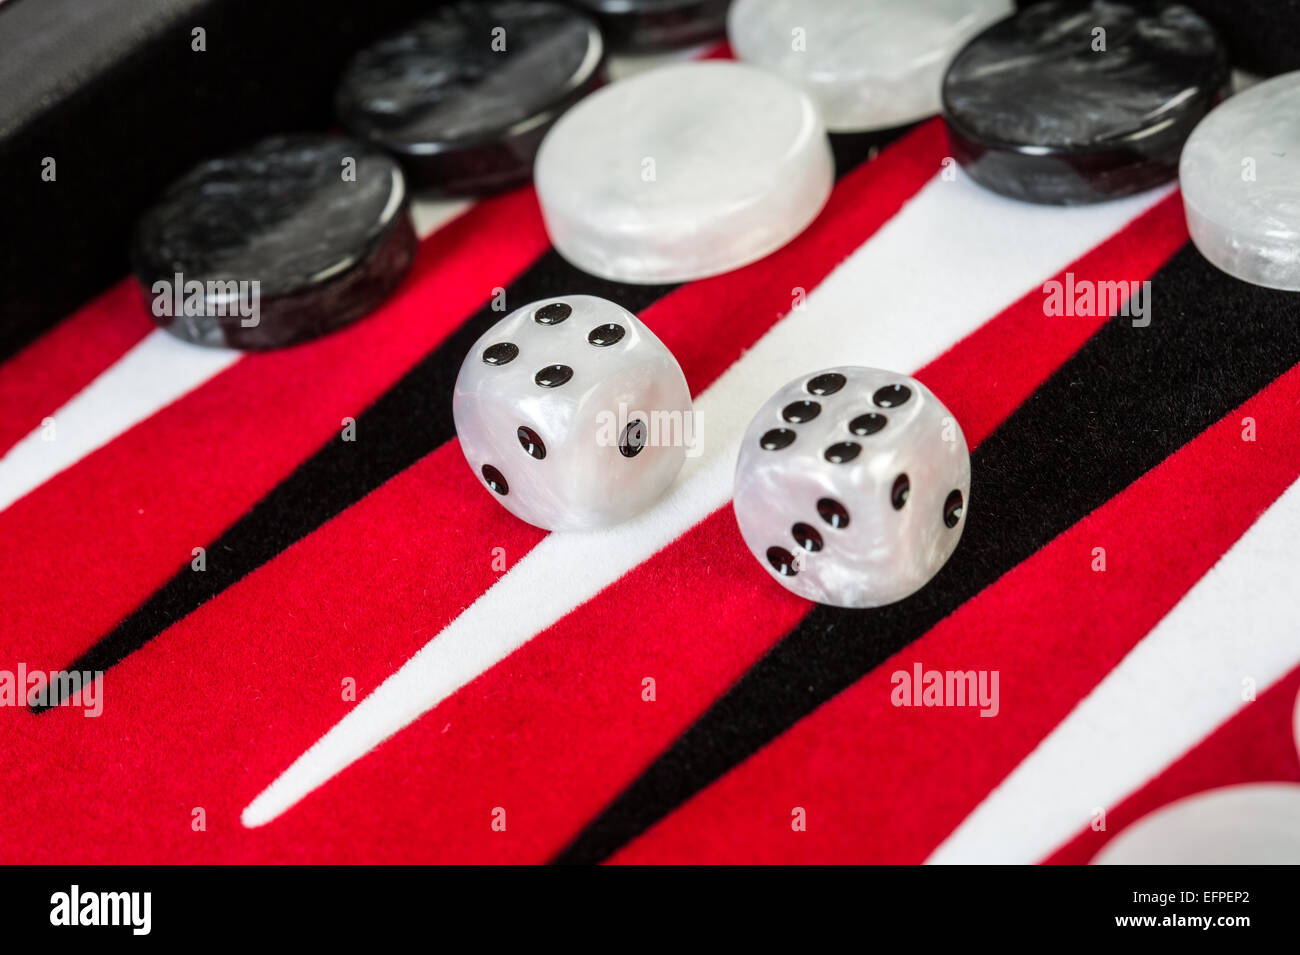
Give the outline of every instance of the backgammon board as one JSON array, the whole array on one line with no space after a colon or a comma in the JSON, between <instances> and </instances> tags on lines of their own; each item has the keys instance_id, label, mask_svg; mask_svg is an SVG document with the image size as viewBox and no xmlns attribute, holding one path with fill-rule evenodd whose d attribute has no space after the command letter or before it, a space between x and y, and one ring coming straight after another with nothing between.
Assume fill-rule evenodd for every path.
<instances>
[{"instance_id":1,"label":"backgammon board","mask_svg":"<svg viewBox=\"0 0 1300 955\"><path fill-rule=\"evenodd\" d=\"M36 0L0 4L0 35L21 38L24 69L0 133L6 191L13 200L0 293L0 581L0 858L7 862L130 863L796 863L1297 861L1300 850L1300 298L1222 272L1190 242L1184 198L1173 174L1116 198L1065 205L1011 199L977 182L939 115L823 135L824 197L776 248L701 276L628 279L575 266L533 183L504 184L527 135L439 166L387 144L418 187L373 198L376 223L408 209L410 232L366 237L375 283L350 288L366 305L283 340L206 341L167 327L131 268L136 222L187 169L273 134L339 134L334 87L353 54L432 5L314 3L311 29L290 29L307 5L120 1L55 18ZM869 366L916 378L960 421L971 467L961 542L923 588L870 610L816 604L783 586L743 540L731 502L739 444L758 408L786 382L831 366ZM677 359L699 420L699 439L662 495L625 521L580 532L550 532L512 515L462 451L453 418L452 391L470 348L512 309L580 294L608 299L634 315ZM595 98L664 70L737 59L716 25L672 34L727 5L699 3L650 25L603 20L602 79L576 91L561 124ZM1275 46L1218 25L1258 73L1278 72ZM269 188L258 227L279 220L281 193ZM756 178L738 161L714 192ZM1232 5L1202 4L1211 22L1233 19ZM340 305L313 284L312 314ZM471 194L435 194L455 174ZM604 249L623 240L608 221ZM686 256L689 236L663 251Z\"/></svg>"}]
</instances>

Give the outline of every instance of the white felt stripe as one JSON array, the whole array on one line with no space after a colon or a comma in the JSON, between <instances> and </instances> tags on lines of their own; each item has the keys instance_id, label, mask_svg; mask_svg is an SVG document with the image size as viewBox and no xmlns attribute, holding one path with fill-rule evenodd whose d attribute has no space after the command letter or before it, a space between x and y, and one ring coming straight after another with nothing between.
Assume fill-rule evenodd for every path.
<instances>
[{"instance_id":1,"label":"white felt stripe","mask_svg":"<svg viewBox=\"0 0 1300 955\"><path fill-rule=\"evenodd\" d=\"M452 220L469 210L475 204L470 199L416 199L411 204L410 211L417 236L422 239L430 235Z\"/></svg>"},{"instance_id":2,"label":"white felt stripe","mask_svg":"<svg viewBox=\"0 0 1300 955\"><path fill-rule=\"evenodd\" d=\"M239 360L241 353L233 350L201 347L188 344L161 330L153 331L52 415L52 428L43 425L17 442L0 461L0 511L59 473Z\"/></svg>"},{"instance_id":3,"label":"white felt stripe","mask_svg":"<svg viewBox=\"0 0 1300 955\"><path fill-rule=\"evenodd\" d=\"M935 178L895 216L696 400L703 454L690 459L670 492L657 506L630 522L597 534L551 534L296 761L245 809L242 819L247 826L265 824L361 756L695 525L729 499L738 440L753 413L775 389L796 376L830 365L853 364L911 370L921 366L1116 231L1163 196L1168 190L1103 205L1066 209L1018 203L994 196L961 177L951 182Z\"/></svg>"},{"instance_id":4,"label":"white felt stripe","mask_svg":"<svg viewBox=\"0 0 1300 955\"><path fill-rule=\"evenodd\" d=\"M1300 663L1300 641L1296 628L1300 615L1300 591L1295 582L1295 542L1300 536L1300 484L1293 484L1166 616L950 835L928 861L936 863L1029 863L1039 861L1090 824L1096 808L1110 809L1150 780L1244 707L1243 680L1252 679L1259 694Z\"/></svg>"}]
</instances>

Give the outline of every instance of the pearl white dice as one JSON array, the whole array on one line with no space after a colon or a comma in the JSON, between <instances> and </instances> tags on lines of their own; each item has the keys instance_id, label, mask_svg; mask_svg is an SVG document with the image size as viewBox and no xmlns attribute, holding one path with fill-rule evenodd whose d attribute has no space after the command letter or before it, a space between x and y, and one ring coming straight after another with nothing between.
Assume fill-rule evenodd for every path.
<instances>
[{"instance_id":1,"label":"pearl white dice","mask_svg":"<svg viewBox=\"0 0 1300 955\"><path fill-rule=\"evenodd\" d=\"M744 435L736 469L734 508L743 539L764 568L788 590L819 603L852 608L874 607L898 601L925 585L949 559L961 536L970 483L970 456L959 424L932 392L915 379L888 371L859 367L838 367L808 374L786 385L762 406Z\"/></svg>"},{"instance_id":2,"label":"pearl white dice","mask_svg":"<svg viewBox=\"0 0 1300 955\"><path fill-rule=\"evenodd\" d=\"M549 530L592 530L616 524L646 509L662 495L678 473L694 437L691 396L680 366L665 345L634 315L613 302L587 295L569 295L528 304L507 315L477 341L462 364L453 395L453 417L463 453L480 481L508 510L527 522Z\"/></svg>"}]
</instances>

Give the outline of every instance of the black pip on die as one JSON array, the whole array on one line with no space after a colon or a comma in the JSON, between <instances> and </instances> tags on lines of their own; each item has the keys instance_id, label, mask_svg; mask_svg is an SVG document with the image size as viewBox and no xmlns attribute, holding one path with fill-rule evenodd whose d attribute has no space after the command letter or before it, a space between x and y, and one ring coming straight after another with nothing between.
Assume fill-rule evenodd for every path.
<instances>
[{"instance_id":1,"label":"black pip on die","mask_svg":"<svg viewBox=\"0 0 1300 955\"><path fill-rule=\"evenodd\" d=\"M743 439L736 471L734 509L744 541L764 567L789 590L818 603L855 608L875 607L901 600L927 583L950 557L961 536L970 483L970 455L961 428L946 407L919 381L893 372L859 367L839 367L809 374L787 384L758 411Z\"/></svg>"},{"instance_id":2,"label":"black pip on die","mask_svg":"<svg viewBox=\"0 0 1300 955\"><path fill-rule=\"evenodd\" d=\"M453 415L462 450L475 473L506 508L525 521L548 530L593 530L621 522L648 508L664 493L679 471L693 433L690 394L683 373L670 351L638 318L615 303L594 296L572 295L531 303L507 315L476 342L462 364L454 390Z\"/></svg>"}]
</instances>

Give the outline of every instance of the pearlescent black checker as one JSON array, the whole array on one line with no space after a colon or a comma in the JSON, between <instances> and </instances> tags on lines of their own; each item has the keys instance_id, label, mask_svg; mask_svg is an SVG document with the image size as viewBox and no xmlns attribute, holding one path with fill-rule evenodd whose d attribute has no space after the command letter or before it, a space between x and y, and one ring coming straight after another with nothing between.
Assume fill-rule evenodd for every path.
<instances>
[{"instance_id":1,"label":"pearlescent black checker","mask_svg":"<svg viewBox=\"0 0 1300 955\"><path fill-rule=\"evenodd\" d=\"M538 144L565 109L604 82L604 42L593 20L560 3L510 0L461 0L430 11L428 16L358 52L346 68L336 94L337 112L346 130L397 155L415 187L459 196L490 193L528 182Z\"/></svg>"},{"instance_id":2,"label":"pearlescent black checker","mask_svg":"<svg viewBox=\"0 0 1300 955\"><path fill-rule=\"evenodd\" d=\"M206 161L169 187L139 221L132 243L133 266L155 321L180 338L199 344L261 350L305 342L360 318L381 303L408 272L417 242L408 212L405 182L400 169L389 157L359 142L330 135L273 136L236 153Z\"/></svg>"},{"instance_id":3,"label":"pearlescent black checker","mask_svg":"<svg viewBox=\"0 0 1300 955\"><path fill-rule=\"evenodd\" d=\"M602 31L613 47L623 50L647 52L697 44L724 37L729 0L573 0L577 5L587 10L599 20Z\"/></svg>"},{"instance_id":4,"label":"pearlescent black checker","mask_svg":"<svg viewBox=\"0 0 1300 955\"><path fill-rule=\"evenodd\" d=\"M1200 15L1181 3L1050 0L1026 7L976 36L952 61L942 87L943 112L955 158L975 181L996 192L1027 201L1066 205L1093 202L1136 193L1176 178L1181 147L1194 126L1225 94L1228 78L1227 55L1215 29Z\"/></svg>"}]
</instances>

